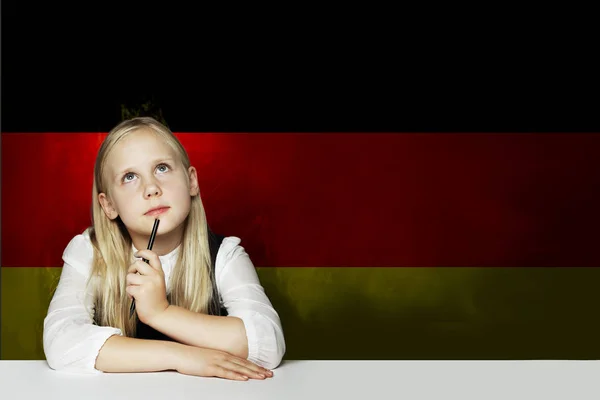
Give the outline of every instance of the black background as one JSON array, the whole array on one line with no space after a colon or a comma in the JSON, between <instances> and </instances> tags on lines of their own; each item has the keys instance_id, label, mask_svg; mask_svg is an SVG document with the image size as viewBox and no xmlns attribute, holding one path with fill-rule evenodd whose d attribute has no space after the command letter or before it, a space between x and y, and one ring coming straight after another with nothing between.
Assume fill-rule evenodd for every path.
<instances>
[{"instance_id":1,"label":"black background","mask_svg":"<svg viewBox=\"0 0 600 400\"><path fill-rule=\"evenodd\" d=\"M162 112L171 129L180 132L519 132L599 132L597 82L593 52L580 41L565 40L563 32L541 29L509 37L515 26L483 19L468 28L457 22L432 30L433 22L402 29L410 18L380 10L366 16L359 11L351 18L324 16L315 10L298 23L291 21L289 12L259 20L245 15L245 11L217 14L192 8L180 9L162 4L112 8L92 3L74 8L52 4L9 1L2 4L2 132L106 132L121 120L121 106L132 108L149 101ZM533 21L525 19L523 28Z\"/></svg>"}]
</instances>

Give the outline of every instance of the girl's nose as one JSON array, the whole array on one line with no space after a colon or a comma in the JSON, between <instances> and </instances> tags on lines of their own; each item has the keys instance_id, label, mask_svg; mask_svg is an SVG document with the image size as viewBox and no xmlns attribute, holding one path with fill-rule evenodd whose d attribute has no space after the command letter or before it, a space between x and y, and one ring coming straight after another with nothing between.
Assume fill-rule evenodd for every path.
<instances>
[{"instance_id":1,"label":"girl's nose","mask_svg":"<svg viewBox=\"0 0 600 400\"><path fill-rule=\"evenodd\" d=\"M146 187L145 194L146 197L149 198L153 196L159 196L162 194L160 188L155 184L151 184Z\"/></svg>"}]
</instances>

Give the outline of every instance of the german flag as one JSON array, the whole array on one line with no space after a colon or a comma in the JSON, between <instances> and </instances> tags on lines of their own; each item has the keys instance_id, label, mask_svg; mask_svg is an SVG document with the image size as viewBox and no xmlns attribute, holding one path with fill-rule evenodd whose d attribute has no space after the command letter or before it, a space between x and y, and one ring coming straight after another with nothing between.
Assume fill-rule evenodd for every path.
<instances>
[{"instance_id":1,"label":"german flag","mask_svg":"<svg viewBox=\"0 0 600 400\"><path fill-rule=\"evenodd\" d=\"M600 264L598 252L600 217L600 134L353 133L205 133L177 132L199 174L201 193L211 228L220 234L238 236L253 261L266 292L280 314L287 342L286 359L600 359ZM1 355L3 359L43 359L42 322L61 271L63 250L72 237L90 225L91 191L94 159L105 133L2 133Z\"/></svg>"}]
</instances>

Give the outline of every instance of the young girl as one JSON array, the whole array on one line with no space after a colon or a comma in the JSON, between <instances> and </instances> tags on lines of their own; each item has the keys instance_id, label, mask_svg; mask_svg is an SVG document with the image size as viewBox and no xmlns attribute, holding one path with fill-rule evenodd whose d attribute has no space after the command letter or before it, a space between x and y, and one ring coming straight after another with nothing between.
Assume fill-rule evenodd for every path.
<instances>
[{"instance_id":1,"label":"young girl","mask_svg":"<svg viewBox=\"0 0 600 400\"><path fill-rule=\"evenodd\" d=\"M52 369L79 372L134 372L172 370L185 374L242 380L268 378L280 363L285 352L285 342L279 317L264 292L251 261L237 237L218 237L208 227L199 191L197 174L180 142L167 128L151 118L136 118L121 123L112 130L101 145L95 164L93 185L92 226L72 239L63 253L64 264L59 283L44 321L43 345L48 364ZM160 219L152 250L146 250L155 219ZM129 314L134 300L136 312Z\"/></svg>"}]
</instances>

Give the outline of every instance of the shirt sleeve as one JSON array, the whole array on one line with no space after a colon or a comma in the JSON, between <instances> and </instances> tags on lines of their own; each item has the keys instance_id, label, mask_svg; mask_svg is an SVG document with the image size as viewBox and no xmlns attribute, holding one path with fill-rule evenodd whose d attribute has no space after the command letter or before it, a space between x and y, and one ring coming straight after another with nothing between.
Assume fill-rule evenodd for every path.
<instances>
[{"instance_id":1,"label":"shirt sleeve","mask_svg":"<svg viewBox=\"0 0 600 400\"><path fill-rule=\"evenodd\" d=\"M116 328L96 326L93 322L93 294L87 289L87 280L90 274L93 257L93 249L86 234L82 235L77 235L70 241L63 254L64 263L58 285L50 304L47 315L44 320L43 344L47 362L52 369L72 372L87 373L103 373L95 368L96 359L101 348L109 337L122 334L121 330Z\"/></svg>"},{"instance_id":2,"label":"shirt sleeve","mask_svg":"<svg viewBox=\"0 0 600 400\"><path fill-rule=\"evenodd\" d=\"M217 255L215 272L218 287L224 306L227 310L229 316L240 318L244 324L248 341L248 360L268 369L274 369L280 364L286 349L282 326L279 316L272 305L259 281L255 268L244 248L238 244L242 241L236 237L226 237L223 241Z\"/></svg>"}]
</instances>

